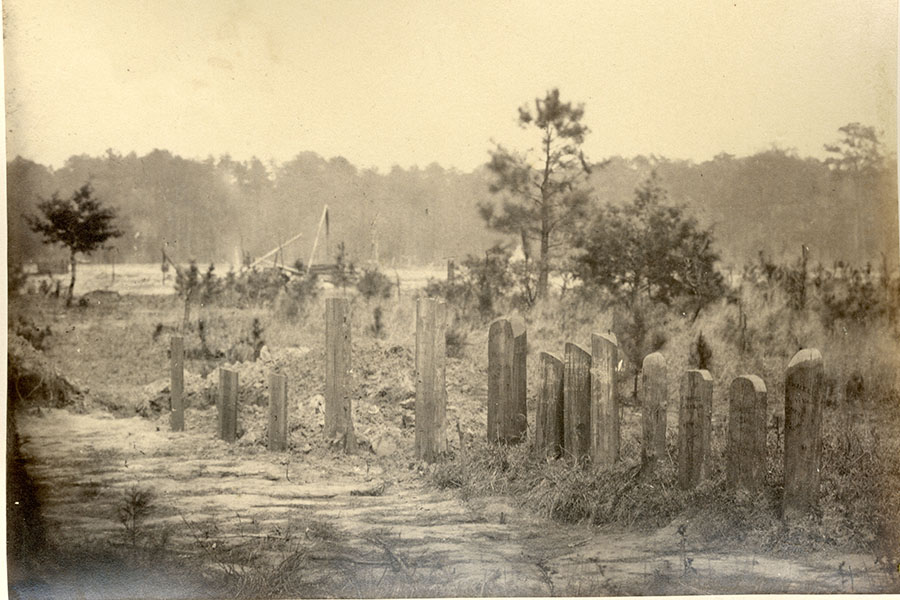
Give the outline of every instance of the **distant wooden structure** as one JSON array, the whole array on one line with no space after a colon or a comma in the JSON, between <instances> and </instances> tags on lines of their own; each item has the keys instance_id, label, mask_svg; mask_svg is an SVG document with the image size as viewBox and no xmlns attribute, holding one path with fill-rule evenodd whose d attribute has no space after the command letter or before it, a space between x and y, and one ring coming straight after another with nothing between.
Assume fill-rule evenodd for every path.
<instances>
[{"instance_id":1,"label":"distant wooden structure","mask_svg":"<svg viewBox=\"0 0 900 600\"><path fill-rule=\"evenodd\" d=\"M337 272L337 265L333 263L314 263L322 231L324 227L326 257L330 250L329 212L328 205L324 205L319 222L305 273L293 267L278 262L277 258L286 246L304 237L302 233L298 233L286 241L280 244L253 261L241 270L251 270L261 265L270 257L274 257L270 266L296 275L313 274L319 276L327 276Z\"/></svg>"}]
</instances>

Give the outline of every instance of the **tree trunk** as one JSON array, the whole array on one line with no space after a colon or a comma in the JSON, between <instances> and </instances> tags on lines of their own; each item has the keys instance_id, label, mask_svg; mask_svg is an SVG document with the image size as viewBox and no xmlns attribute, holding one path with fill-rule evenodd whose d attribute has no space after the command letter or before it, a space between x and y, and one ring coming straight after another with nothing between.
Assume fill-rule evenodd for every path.
<instances>
[{"instance_id":1,"label":"tree trunk","mask_svg":"<svg viewBox=\"0 0 900 600\"><path fill-rule=\"evenodd\" d=\"M189 325L190 321L191 305L194 293L195 286L191 286L185 297L184 312L182 327L182 335L186 335Z\"/></svg>"},{"instance_id":2,"label":"tree trunk","mask_svg":"<svg viewBox=\"0 0 900 600\"><path fill-rule=\"evenodd\" d=\"M71 277L66 300L66 308L70 307L73 299L74 289L76 274L76 255L74 251L70 251L70 263Z\"/></svg>"},{"instance_id":3,"label":"tree trunk","mask_svg":"<svg viewBox=\"0 0 900 600\"><path fill-rule=\"evenodd\" d=\"M541 220L541 228L540 251L539 274L537 290L537 300L544 300L547 296L549 268L549 245L551 212L550 205L551 195L548 191L547 187L550 180L551 168L551 148L552 136L549 122L545 128L544 146L545 156L543 179L540 185L542 201L540 206Z\"/></svg>"},{"instance_id":4,"label":"tree trunk","mask_svg":"<svg viewBox=\"0 0 900 600\"><path fill-rule=\"evenodd\" d=\"M542 299L547 298L549 267L549 231L542 225L540 253L539 276L537 290L537 298Z\"/></svg>"}]
</instances>

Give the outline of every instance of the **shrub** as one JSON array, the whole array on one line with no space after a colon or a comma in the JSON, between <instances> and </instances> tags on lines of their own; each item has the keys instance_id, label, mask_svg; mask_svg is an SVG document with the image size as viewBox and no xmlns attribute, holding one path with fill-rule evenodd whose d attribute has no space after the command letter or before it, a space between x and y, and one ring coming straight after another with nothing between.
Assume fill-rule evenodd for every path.
<instances>
[{"instance_id":1,"label":"shrub","mask_svg":"<svg viewBox=\"0 0 900 600\"><path fill-rule=\"evenodd\" d=\"M53 335L49 325L42 329L33 322L22 315L19 315L13 324L12 328L15 334L25 339L37 350L45 350L44 341L47 337Z\"/></svg>"},{"instance_id":2,"label":"shrub","mask_svg":"<svg viewBox=\"0 0 900 600\"><path fill-rule=\"evenodd\" d=\"M192 259L187 270L178 269L176 274L175 289L177 294L183 298L189 298L199 288L200 278L199 269L195 260Z\"/></svg>"},{"instance_id":3,"label":"shrub","mask_svg":"<svg viewBox=\"0 0 900 600\"><path fill-rule=\"evenodd\" d=\"M833 332L838 322L866 325L872 324L882 316L891 313L898 304L889 284L878 287L870 274L857 269L853 269L848 277L837 278L824 272L817 273L813 280L813 288L818 305L817 307L824 326Z\"/></svg>"},{"instance_id":4,"label":"shrub","mask_svg":"<svg viewBox=\"0 0 900 600\"><path fill-rule=\"evenodd\" d=\"M10 263L8 269L8 297L11 298L20 294L27 284L28 276L23 267L20 263Z\"/></svg>"},{"instance_id":5,"label":"shrub","mask_svg":"<svg viewBox=\"0 0 900 600\"><path fill-rule=\"evenodd\" d=\"M312 273L301 276L291 276L285 285L279 298L277 308L279 313L286 317L293 318L297 317L301 312L305 310L309 303L317 297L319 289L317 275Z\"/></svg>"},{"instance_id":6,"label":"shrub","mask_svg":"<svg viewBox=\"0 0 900 600\"><path fill-rule=\"evenodd\" d=\"M712 230L701 227L697 220L686 213L684 207L668 205L667 196L655 172L635 190L633 202L624 205L608 204L599 209L594 220L574 237L574 246L578 253L572 259L574 274L587 286L602 288L619 297L622 303L633 309L640 295L655 303L670 305L677 301L683 303L694 321L703 308L721 298L726 292L723 278L715 268L720 256L712 247Z\"/></svg>"},{"instance_id":7,"label":"shrub","mask_svg":"<svg viewBox=\"0 0 900 600\"><path fill-rule=\"evenodd\" d=\"M462 263L460 273L452 282L442 281L430 281L425 290L426 296L441 297L463 317L471 319L490 320L502 312L499 305L509 300L515 281L511 265L511 250L498 244L486 251L484 258L469 255Z\"/></svg>"},{"instance_id":8,"label":"shrub","mask_svg":"<svg viewBox=\"0 0 900 600\"><path fill-rule=\"evenodd\" d=\"M335 267L331 275L331 282L334 287L344 289L355 281L357 276L356 268L353 262L347 261L345 243L341 242L338 247L338 251L335 260Z\"/></svg>"},{"instance_id":9,"label":"shrub","mask_svg":"<svg viewBox=\"0 0 900 600\"><path fill-rule=\"evenodd\" d=\"M374 298L379 298L386 299L390 297L394 285L391 281L389 277L376 268L366 268L356 285L357 289L364 298L368 301Z\"/></svg>"},{"instance_id":10,"label":"shrub","mask_svg":"<svg viewBox=\"0 0 900 600\"><path fill-rule=\"evenodd\" d=\"M199 289L200 291L199 298L201 305L209 305L215 302L220 296L223 290L223 282L214 274L214 265L210 264L199 283Z\"/></svg>"},{"instance_id":11,"label":"shrub","mask_svg":"<svg viewBox=\"0 0 900 600\"><path fill-rule=\"evenodd\" d=\"M445 346L446 356L454 358L463 358L468 337L468 331L464 329L460 323L454 322L446 329L445 336Z\"/></svg>"},{"instance_id":12,"label":"shrub","mask_svg":"<svg viewBox=\"0 0 900 600\"><path fill-rule=\"evenodd\" d=\"M241 308L252 307L275 307L280 313L294 318L305 306L308 301L315 299L318 293L318 278L314 273L292 274L276 269L252 269L239 273L229 272L224 280L218 279L209 286L216 290L211 296L217 303Z\"/></svg>"},{"instance_id":13,"label":"shrub","mask_svg":"<svg viewBox=\"0 0 900 600\"><path fill-rule=\"evenodd\" d=\"M637 302L631 311L617 305L613 310L613 330L616 334L619 346L628 362L628 371L633 378L633 396L637 395L638 380L644 357L651 353L659 350L666 344L667 338L665 331L669 315L661 304L646 302Z\"/></svg>"},{"instance_id":14,"label":"shrub","mask_svg":"<svg viewBox=\"0 0 900 600\"><path fill-rule=\"evenodd\" d=\"M277 269L265 269L261 270L251 269L238 274L234 279L231 294L233 303L240 307L253 306L267 306L272 304L291 279L289 275Z\"/></svg>"}]
</instances>

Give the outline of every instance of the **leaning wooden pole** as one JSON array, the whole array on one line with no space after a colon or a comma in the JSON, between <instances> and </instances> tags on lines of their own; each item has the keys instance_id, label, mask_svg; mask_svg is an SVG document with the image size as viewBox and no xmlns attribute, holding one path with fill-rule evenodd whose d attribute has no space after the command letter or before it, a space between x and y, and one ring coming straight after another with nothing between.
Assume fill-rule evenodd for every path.
<instances>
[{"instance_id":1,"label":"leaning wooden pole","mask_svg":"<svg viewBox=\"0 0 900 600\"><path fill-rule=\"evenodd\" d=\"M285 247L285 246L302 237L302 233L298 233L282 244L280 244L273 249L258 258L250 264L248 268L252 269L254 267L258 265L272 255L277 253Z\"/></svg>"},{"instance_id":2,"label":"leaning wooden pole","mask_svg":"<svg viewBox=\"0 0 900 600\"><path fill-rule=\"evenodd\" d=\"M311 268L315 257L315 253L318 245L319 238L321 231L326 219L328 209L328 205L325 205L318 225L311 253L309 262L307 266L307 269Z\"/></svg>"}]
</instances>

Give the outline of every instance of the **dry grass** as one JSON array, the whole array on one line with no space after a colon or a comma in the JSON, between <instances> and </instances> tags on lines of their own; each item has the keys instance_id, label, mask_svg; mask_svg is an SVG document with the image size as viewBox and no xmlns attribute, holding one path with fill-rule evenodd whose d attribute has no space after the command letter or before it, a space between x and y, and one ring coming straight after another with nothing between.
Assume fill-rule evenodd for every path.
<instances>
[{"instance_id":1,"label":"dry grass","mask_svg":"<svg viewBox=\"0 0 900 600\"><path fill-rule=\"evenodd\" d=\"M626 364L617 390L624 404L622 461L613 468L603 469L566 460L548 461L533 454L527 445L509 448L475 441L464 456L438 467L431 478L436 486L459 488L464 497L497 494L509 495L542 515L565 522L585 522L631 528L659 527L675 521L691 523L694 535L706 542L743 543L760 549L788 553L828 547L870 552L883 563L900 563L900 536L895 515L900 514L900 415L900 334L886 319L866 323L842 322L829 331L815 311L791 311L778 290L766 294L754 289L742 290L739 304L723 302L705 309L694 323L684 315L670 314L655 323L666 342L660 351L668 358L669 421L669 455L655 471L643 471L639 464L639 412L632 398L631 365ZM784 372L796 350L817 347L824 356L827 388L820 511L808 522L786 527L781 519ZM728 386L733 378L743 374L757 374L767 383L769 432L765 491L757 498L738 498L726 492L724 472L724 435L727 426ZM676 487L674 466L679 380L686 369L691 368L691 350L701 332L712 350L711 372L714 378L712 468L706 480L694 490L684 492ZM540 385L536 356L539 350L553 351L561 358L563 345L571 341L590 349L590 334L610 329L614 316L572 295L566 302L544 302L527 315L529 342L529 411L533 416L536 391ZM486 353L478 350L479 360L486 360Z\"/></svg>"},{"instance_id":2,"label":"dry grass","mask_svg":"<svg viewBox=\"0 0 900 600\"><path fill-rule=\"evenodd\" d=\"M766 300L754 291L744 291L741 305L722 303L705 309L695 323L675 313L657 324L667 341L661 350L669 362L669 454L655 470L642 470L639 464L639 416L631 397L631 379L623 375L618 391L625 405L621 464L607 470L566 460L547 460L532 453L529 446L497 447L483 442L483 430L476 430L464 453L432 470L434 485L459 489L463 496L507 495L551 519L625 528L647 529L685 523L692 538L710 544L736 544L790 555L818 548L866 550L886 566L900 562L900 437L900 370L896 369L900 348L896 332L886 323L844 323L829 332L815 313L791 313L778 298ZM298 523L286 535L294 545L272 538L262 546L255 537L232 555L215 558L223 564L243 565L226 578L228 594L250 596L339 594L391 596L476 595L494 585L487 580L480 589L455 590L451 578L417 579L391 567L389 552L373 547L384 560L380 569L355 569L351 561L336 570L317 571L309 549L348 542L331 523ZM13 309L31 317L37 326L54 328L46 353L69 373L88 378L98 363L124 385L143 385L166 375L167 336L151 339L157 323L178 326L183 305L175 298L128 298L110 310L81 309L74 330L57 330L56 324L67 321L53 300L32 298ZM828 380L820 510L810 521L786 527L779 517L782 489L782 432L775 418L783 415L784 369L799 347L818 347L823 354ZM725 491L722 436L727 420L727 387L733 377L746 373L761 375L769 389L769 431L765 490L758 498L735 497ZM689 365L690 350L701 331L712 350L714 444L711 474L696 490L682 491L675 486L675 422L679 377ZM246 337L254 319L261 321L266 344L273 347L314 346L324 339L324 294L294 314L273 309L208 306L193 312L207 324L207 345L226 351ZM590 334L611 329L614 315L571 296L564 303L545 302L526 315L529 329L529 411L532 416L539 383L537 352L545 349L559 354L568 340L589 348ZM382 329L378 345L414 353L415 293L367 302L348 290L356 348L371 348L373 310L381 307ZM447 377L451 394L466 394L473 406L484 393L487 326L454 313L454 326L462 339ZM92 385L91 395L125 400L112 383L108 389ZM847 382L862 380L863 393L848 403ZM605 582L590 580L577 593L604 592ZM395 362L404 365L390 376L412 378L410 360ZM209 574L209 556L198 561L195 573ZM186 338L187 348L201 345L195 328ZM188 371L203 372L201 361L188 361ZM483 424L482 414L466 415L477 428ZM114 330L97 343L102 328ZM66 343L55 345L55 336L68 336ZM746 314L746 330L741 327L740 313Z\"/></svg>"}]
</instances>

